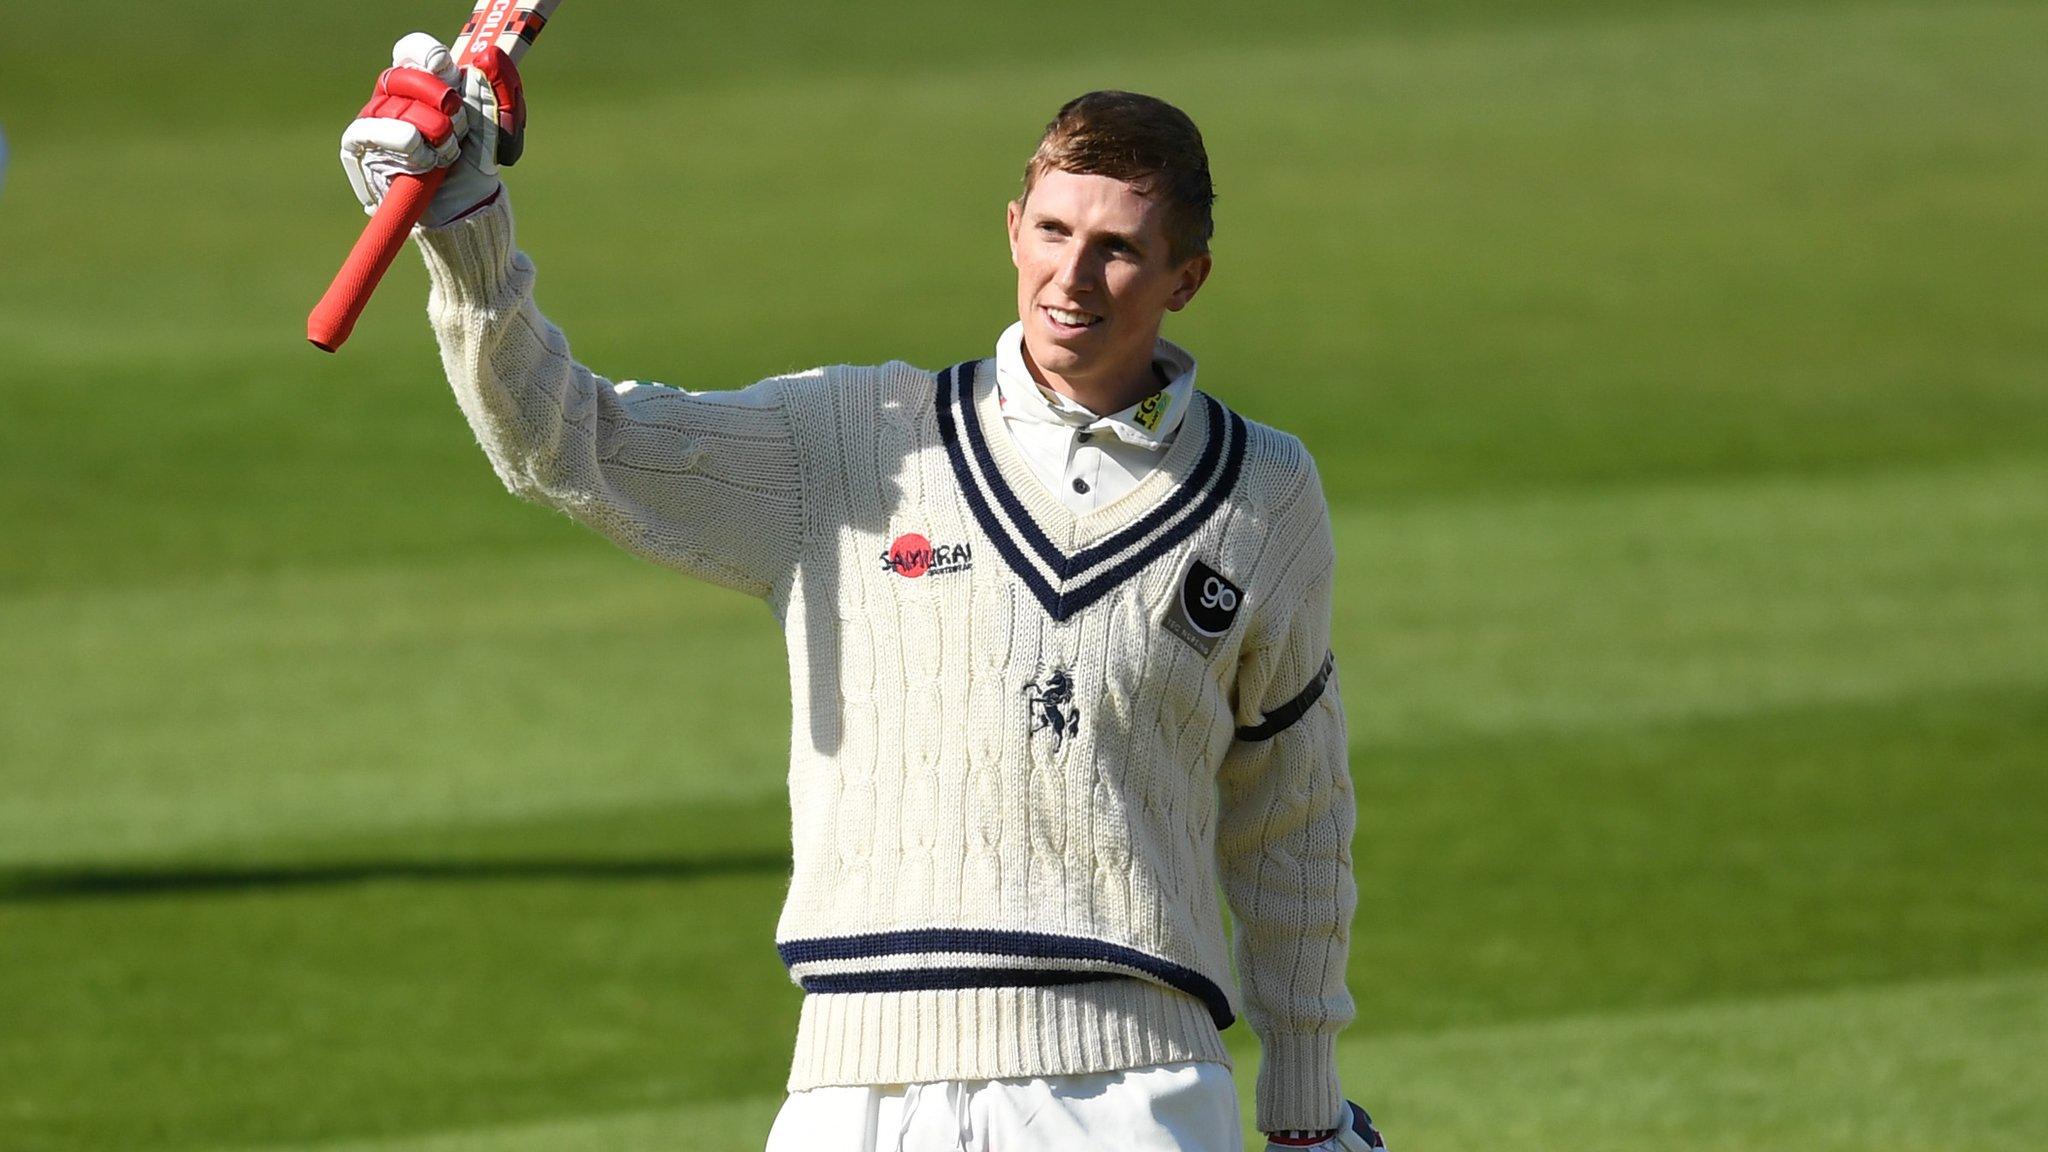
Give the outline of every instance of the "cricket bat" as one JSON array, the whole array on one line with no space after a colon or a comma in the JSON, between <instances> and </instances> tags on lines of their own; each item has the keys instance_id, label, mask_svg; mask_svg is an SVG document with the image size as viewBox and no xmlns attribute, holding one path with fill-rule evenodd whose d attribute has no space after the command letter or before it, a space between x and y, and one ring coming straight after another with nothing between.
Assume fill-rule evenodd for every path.
<instances>
[{"instance_id":1,"label":"cricket bat","mask_svg":"<svg viewBox=\"0 0 2048 1152\"><path fill-rule=\"evenodd\" d=\"M436 169L421 176L400 175L395 179L327 290L308 316L307 338L315 347L332 354L348 337L368 300L446 177L446 169ZM457 67L466 66L479 53L494 45L518 62L561 0L480 0L451 49Z\"/></svg>"}]
</instances>

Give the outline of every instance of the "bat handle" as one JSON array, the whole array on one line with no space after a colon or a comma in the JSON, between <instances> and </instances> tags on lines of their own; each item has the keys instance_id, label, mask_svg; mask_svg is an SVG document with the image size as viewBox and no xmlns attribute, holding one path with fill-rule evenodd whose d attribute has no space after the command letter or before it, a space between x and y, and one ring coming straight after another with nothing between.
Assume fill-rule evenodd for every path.
<instances>
[{"instance_id":1,"label":"bat handle","mask_svg":"<svg viewBox=\"0 0 2048 1152\"><path fill-rule=\"evenodd\" d=\"M418 176L401 174L393 178L384 197L327 290L308 316L306 337L315 347L332 354L346 341L376 287L448 174L442 167Z\"/></svg>"}]
</instances>

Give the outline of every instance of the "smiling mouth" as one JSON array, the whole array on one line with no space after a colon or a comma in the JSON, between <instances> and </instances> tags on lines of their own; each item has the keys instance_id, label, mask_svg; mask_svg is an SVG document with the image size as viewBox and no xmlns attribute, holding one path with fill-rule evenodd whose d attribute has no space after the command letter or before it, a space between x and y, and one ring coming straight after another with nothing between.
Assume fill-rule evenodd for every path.
<instances>
[{"instance_id":1,"label":"smiling mouth","mask_svg":"<svg viewBox=\"0 0 2048 1152\"><path fill-rule=\"evenodd\" d=\"M1040 310L1047 319L1054 331L1063 334L1072 334L1084 331L1102 322L1102 316L1083 311L1041 306Z\"/></svg>"}]
</instances>

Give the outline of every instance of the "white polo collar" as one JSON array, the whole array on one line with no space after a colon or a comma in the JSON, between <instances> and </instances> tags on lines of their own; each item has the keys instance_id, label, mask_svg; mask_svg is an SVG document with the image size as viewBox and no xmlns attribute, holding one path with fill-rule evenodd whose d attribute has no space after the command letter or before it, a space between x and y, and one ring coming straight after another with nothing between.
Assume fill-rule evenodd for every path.
<instances>
[{"instance_id":1,"label":"white polo collar","mask_svg":"<svg viewBox=\"0 0 2048 1152\"><path fill-rule=\"evenodd\" d=\"M1170 382L1161 390L1118 412L1100 416L1072 399L1042 388L1031 375L1022 350L1023 324L1015 322L1000 335L996 348L997 386L1005 417L1061 425L1078 430L1107 431L1128 444L1156 451L1170 443L1192 399L1197 364L1189 352L1162 338L1156 343L1153 360Z\"/></svg>"}]
</instances>

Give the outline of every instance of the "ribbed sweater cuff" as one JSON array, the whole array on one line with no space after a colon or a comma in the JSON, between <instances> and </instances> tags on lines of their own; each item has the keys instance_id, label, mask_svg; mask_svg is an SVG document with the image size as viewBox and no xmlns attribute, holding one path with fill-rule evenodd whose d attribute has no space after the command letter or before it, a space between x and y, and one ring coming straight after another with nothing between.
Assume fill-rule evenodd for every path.
<instances>
[{"instance_id":1,"label":"ribbed sweater cuff","mask_svg":"<svg viewBox=\"0 0 2048 1152\"><path fill-rule=\"evenodd\" d=\"M1086 1074L1188 1061L1230 1064L1230 1057L1205 1007L1194 998L1144 980L1122 979L1067 985L876 993L810 994L803 1001L789 1091L832 1085L868 1085Z\"/></svg>"},{"instance_id":2,"label":"ribbed sweater cuff","mask_svg":"<svg viewBox=\"0 0 2048 1152\"><path fill-rule=\"evenodd\" d=\"M1334 1127L1343 1111L1343 1097L1336 1064L1334 1033L1279 1033L1261 1036L1262 1061L1256 1092L1256 1123L1260 1131L1319 1130Z\"/></svg>"},{"instance_id":3,"label":"ribbed sweater cuff","mask_svg":"<svg viewBox=\"0 0 2048 1152\"><path fill-rule=\"evenodd\" d=\"M437 293L446 298L441 303L485 311L500 309L516 301L531 271L529 263L518 258L509 198L501 193L495 202L455 222L437 228L417 227L414 233Z\"/></svg>"}]
</instances>

